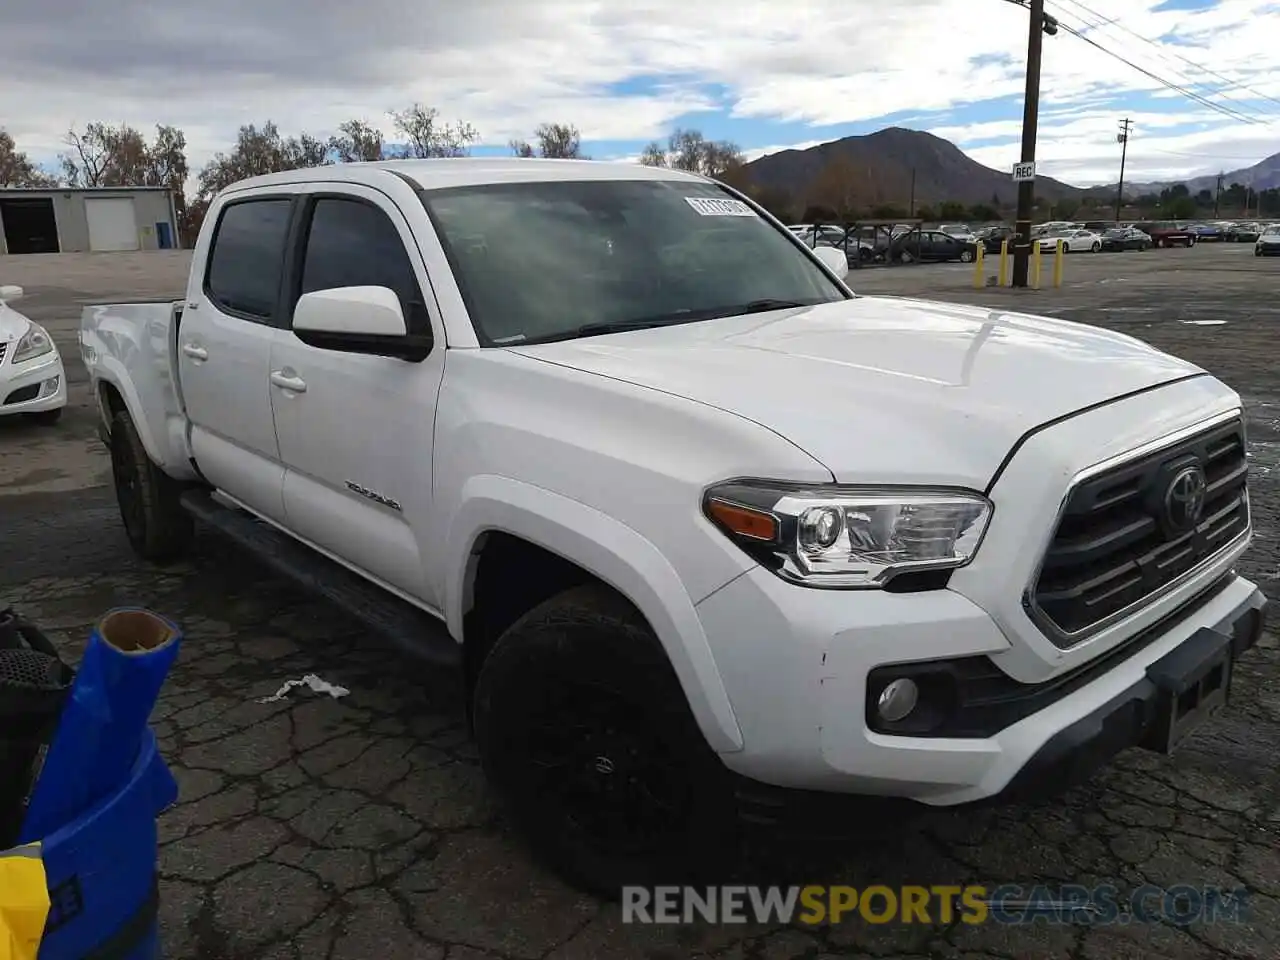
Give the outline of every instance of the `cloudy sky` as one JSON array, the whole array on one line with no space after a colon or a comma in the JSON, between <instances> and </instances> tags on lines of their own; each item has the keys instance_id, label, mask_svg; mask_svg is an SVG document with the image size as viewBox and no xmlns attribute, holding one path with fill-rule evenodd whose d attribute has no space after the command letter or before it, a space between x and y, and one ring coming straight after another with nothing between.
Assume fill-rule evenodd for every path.
<instances>
[{"instance_id":1,"label":"cloudy sky","mask_svg":"<svg viewBox=\"0 0 1280 960\"><path fill-rule=\"evenodd\" d=\"M443 0L166 0L43 0L12 5L4 17L5 54L0 60L0 122L35 159L54 163L68 125L97 120L147 127L162 121L186 130L193 168L233 140L239 124L274 119L285 132L329 133L345 118L359 117L389 128L385 111L419 101L438 107L444 118L472 122L490 153L544 121L570 122L581 128L588 153L598 158L635 156L644 142L683 125L738 142L751 156L896 125L931 131L954 141L981 162L1004 169L1018 157L1027 13L1003 0ZM1135 123L1129 154L1129 180L1151 180L1241 168L1280 150L1280 3L1275 0L1048 0L1050 13L1140 70L1064 31L1045 41L1040 157L1042 172L1082 185L1115 181L1118 165L1117 122L1127 116ZM1207 103L1171 91L1143 71L1200 95Z\"/></svg>"}]
</instances>

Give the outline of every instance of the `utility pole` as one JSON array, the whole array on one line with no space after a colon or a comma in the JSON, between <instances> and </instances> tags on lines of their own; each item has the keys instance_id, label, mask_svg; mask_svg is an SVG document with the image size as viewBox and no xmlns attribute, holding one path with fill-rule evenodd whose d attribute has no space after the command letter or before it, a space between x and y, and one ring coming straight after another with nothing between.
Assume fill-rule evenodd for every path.
<instances>
[{"instance_id":1,"label":"utility pole","mask_svg":"<svg viewBox=\"0 0 1280 960\"><path fill-rule=\"evenodd\" d=\"M1034 165L1035 161L1043 38L1044 34L1054 35L1057 31L1057 20L1045 14L1045 0L1029 0L1030 19L1021 154L1022 163ZM1012 282L1012 287L1028 287L1032 239L1031 234L1035 186L1034 179L1023 179L1019 182ZM1023 5L1017 0L1013 0L1018 6Z\"/></svg>"},{"instance_id":2,"label":"utility pole","mask_svg":"<svg viewBox=\"0 0 1280 960\"><path fill-rule=\"evenodd\" d=\"M909 202L909 219L915 219L916 199L916 181L917 171L914 166L911 171L910 201Z\"/></svg>"},{"instance_id":3,"label":"utility pole","mask_svg":"<svg viewBox=\"0 0 1280 960\"><path fill-rule=\"evenodd\" d=\"M1131 120L1127 118L1121 122L1121 132L1117 136L1117 140L1122 146L1122 155L1119 182L1117 190L1116 213L1115 219L1118 225L1122 216L1124 181L1128 142L1132 124Z\"/></svg>"},{"instance_id":4,"label":"utility pole","mask_svg":"<svg viewBox=\"0 0 1280 960\"><path fill-rule=\"evenodd\" d=\"M1214 203L1214 216L1216 220L1219 215L1221 194L1225 177L1224 173L1221 171L1217 177L1216 189Z\"/></svg>"}]
</instances>

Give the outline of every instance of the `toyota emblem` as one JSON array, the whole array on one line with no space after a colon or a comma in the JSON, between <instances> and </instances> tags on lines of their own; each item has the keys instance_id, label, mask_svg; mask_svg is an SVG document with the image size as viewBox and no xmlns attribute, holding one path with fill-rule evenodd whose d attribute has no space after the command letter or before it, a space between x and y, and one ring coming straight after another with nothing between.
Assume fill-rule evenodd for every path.
<instances>
[{"instance_id":1,"label":"toyota emblem","mask_svg":"<svg viewBox=\"0 0 1280 960\"><path fill-rule=\"evenodd\" d=\"M1203 469L1198 465L1190 465L1178 471L1171 480L1165 494L1163 504L1166 524L1171 531L1178 534L1189 532L1196 526L1201 518L1204 506L1207 484Z\"/></svg>"}]
</instances>

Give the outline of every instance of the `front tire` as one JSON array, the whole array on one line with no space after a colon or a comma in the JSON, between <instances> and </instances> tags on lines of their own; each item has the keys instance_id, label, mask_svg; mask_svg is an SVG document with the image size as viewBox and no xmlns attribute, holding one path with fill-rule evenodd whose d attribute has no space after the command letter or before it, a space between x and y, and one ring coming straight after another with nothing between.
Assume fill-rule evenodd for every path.
<instances>
[{"instance_id":1,"label":"front tire","mask_svg":"<svg viewBox=\"0 0 1280 960\"><path fill-rule=\"evenodd\" d=\"M616 899L622 886L685 882L720 864L732 850L738 833L727 772L699 730L672 667L652 631L630 604L605 588L591 586L572 589L531 610L501 636L481 667L472 703L475 733L485 773L531 849L567 880L593 893Z\"/></svg>"},{"instance_id":2,"label":"front tire","mask_svg":"<svg viewBox=\"0 0 1280 960\"><path fill-rule=\"evenodd\" d=\"M960 253L960 261L964 263L972 263L975 259L975 253L971 250L965 250Z\"/></svg>"},{"instance_id":3,"label":"front tire","mask_svg":"<svg viewBox=\"0 0 1280 960\"><path fill-rule=\"evenodd\" d=\"M1091 252L1096 253L1101 251L1102 247L1100 242L1096 241L1091 245Z\"/></svg>"},{"instance_id":4,"label":"front tire","mask_svg":"<svg viewBox=\"0 0 1280 960\"><path fill-rule=\"evenodd\" d=\"M193 537L193 520L178 500L184 486L161 471L149 457L128 411L120 410L113 416L110 437L112 472L121 518L132 548L143 559L161 563L177 559L185 553Z\"/></svg>"}]
</instances>

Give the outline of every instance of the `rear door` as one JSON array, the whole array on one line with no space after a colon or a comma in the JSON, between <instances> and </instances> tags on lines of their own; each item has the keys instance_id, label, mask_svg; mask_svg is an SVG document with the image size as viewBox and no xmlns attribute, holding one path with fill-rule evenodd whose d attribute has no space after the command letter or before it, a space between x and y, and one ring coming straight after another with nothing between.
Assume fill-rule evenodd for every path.
<instances>
[{"instance_id":1,"label":"rear door","mask_svg":"<svg viewBox=\"0 0 1280 960\"><path fill-rule=\"evenodd\" d=\"M191 446L200 471L213 485L269 519L283 521L283 474L272 411L269 377L272 345L279 335L284 265L297 187L248 190L215 205L208 215L217 219L214 229L203 233L193 256L193 268L178 334L179 380L191 428Z\"/></svg>"}]
</instances>

